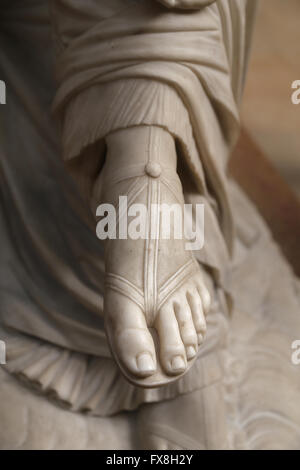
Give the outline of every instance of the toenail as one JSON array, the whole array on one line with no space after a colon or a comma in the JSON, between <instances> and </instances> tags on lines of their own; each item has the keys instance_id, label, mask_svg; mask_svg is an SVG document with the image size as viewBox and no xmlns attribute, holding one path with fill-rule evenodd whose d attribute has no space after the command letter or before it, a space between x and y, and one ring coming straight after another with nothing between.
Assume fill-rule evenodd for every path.
<instances>
[{"instance_id":1,"label":"toenail","mask_svg":"<svg viewBox=\"0 0 300 470\"><path fill-rule=\"evenodd\" d=\"M155 366L152 358L150 354L148 353L141 353L137 358L137 366L140 372L154 372L155 370Z\"/></svg>"},{"instance_id":2,"label":"toenail","mask_svg":"<svg viewBox=\"0 0 300 470\"><path fill-rule=\"evenodd\" d=\"M159 177L161 174L162 169L161 168L160 164L156 162L151 162L150 160L145 167L145 171L147 175L152 177L155 178Z\"/></svg>"},{"instance_id":3,"label":"toenail","mask_svg":"<svg viewBox=\"0 0 300 470\"><path fill-rule=\"evenodd\" d=\"M175 356L172 361L171 365L173 370L176 371L184 370L185 368L185 362L181 356Z\"/></svg>"},{"instance_id":4,"label":"toenail","mask_svg":"<svg viewBox=\"0 0 300 470\"><path fill-rule=\"evenodd\" d=\"M192 359L196 354L196 350L194 346L188 346L186 350L187 357L188 359Z\"/></svg>"},{"instance_id":5,"label":"toenail","mask_svg":"<svg viewBox=\"0 0 300 470\"><path fill-rule=\"evenodd\" d=\"M199 333L197 336L198 338L198 344L202 344L203 340L203 335Z\"/></svg>"}]
</instances>

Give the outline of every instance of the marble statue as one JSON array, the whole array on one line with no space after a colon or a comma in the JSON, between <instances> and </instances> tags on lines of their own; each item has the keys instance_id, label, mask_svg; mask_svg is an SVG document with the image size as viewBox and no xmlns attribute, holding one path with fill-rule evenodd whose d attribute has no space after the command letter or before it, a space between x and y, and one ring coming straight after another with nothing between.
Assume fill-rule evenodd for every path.
<instances>
[{"instance_id":1,"label":"marble statue","mask_svg":"<svg viewBox=\"0 0 300 470\"><path fill-rule=\"evenodd\" d=\"M227 162L239 135L239 107L242 97L256 7L256 0L21 0L1 2L1 28L0 77L6 84L6 104L0 107L1 201L1 261L0 340L6 342L6 364L0 367L0 449L292 449L300 447L299 370L291 360L291 345L300 333L299 284L254 206L227 174ZM96 235L97 213L100 204L110 204L120 212L119 196L126 196L128 201L148 208L154 203L157 211L146 217L147 232L157 236L140 239L121 237L101 240ZM192 251L185 249L186 238L162 238L162 219L157 206L190 204L197 231L194 207L204 206L204 245Z\"/></svg>"}]
</instances>

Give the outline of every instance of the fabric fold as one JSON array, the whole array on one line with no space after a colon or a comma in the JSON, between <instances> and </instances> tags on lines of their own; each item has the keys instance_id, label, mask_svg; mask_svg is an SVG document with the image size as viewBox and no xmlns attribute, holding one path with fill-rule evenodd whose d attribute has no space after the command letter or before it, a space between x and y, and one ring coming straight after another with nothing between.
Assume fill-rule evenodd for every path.
<instances>
[{"instance_id":1,"label":"fabric fold","mask_svg":"<svg viewBox=\"0 0 300 470\"><path fill-rule=\"evenodd\" d=\"M188 162L195 182L201 186L201 161L204 168L206 180L213 190L220 208L220 223L228 248L232 248L233 233L232 218L225 175L228 156L238 134L238 115L236 103L233 95L230 69L222 35L222 25L217 5L212 5L198 11L189 12L167 11L162 6L146 2L142 2L128 7L117 17L102 19L93 23L76 38L72 38L58 57L57 66L59 86L53 108L60 112L64 122L69 118L67 110L70 103L84 90L95 84L105 84L128 79L145 79L162 83L175 90L188 110L198 155ZM69 155L68 159L78 155ZM55 8L53 12L55 22Z\"/></svg>"}]
</instances>

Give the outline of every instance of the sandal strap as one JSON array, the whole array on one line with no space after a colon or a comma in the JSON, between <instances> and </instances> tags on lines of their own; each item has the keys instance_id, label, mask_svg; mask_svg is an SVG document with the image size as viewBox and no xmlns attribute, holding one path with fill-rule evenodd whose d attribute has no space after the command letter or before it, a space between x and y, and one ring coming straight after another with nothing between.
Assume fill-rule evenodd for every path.
<instances>
[{"instance_id":1,"label":"sandal strap","mask_svg":"<svg viewBox=\"0 0 300 470\"><path fill-rule=\"evenodd\" d=\"M137 304L140 308L144 309L144 293L136 286L128 280L122 276L112 273L106 273L105 282L106 287L108 287L124 295Z\"/></svg>"},{"instance_id":2,"label":"sandal strap","mask_svg":"<svg viewBox=\"0 0 300 470\"><path fill-rule=\"evenodd\" d=\"M113 273L106 274L106 286L124 295L136 303L144 312L148 325L152 325L154 321L156 312L163 304L196 270L196 261L192 258L182 266L159 288L157 284L158 257L160 238L160 213L161 185L165 185L181 205L183 201L179 199L182 189L180 180L173 168L163 167L154 161L148 161L147 165L143 164L130 165L126 168L118 169L110 181L110 185L134 178L126 191L127 201L126 208L116 204L119 215L117 219L117 231L119 222L123 217L125 212L136 199L141 192L147 189L147 202L148 208L151 207L151 215L147 229L148 231L145 242L144 257L144 292L131 282L123 277Z\"/></svg>"},{"instance_id":3,"label":"sandal strap","mask_svg":"<svg viewBox=\"0 0 300 470\"><path fill-rule=\"evenodd\" d=\"M160 287L158 295L158 301L157 308L159 309L176 290L190 277L194 274L198 268L195 260L191 258L191 259L180 268Z\"/></svg>"},{"instance_id":4,"label":"sandal strap","mask_svg":"<svg viewBox=\"0 0 300 470\"><path fill-rule=\"evenodd\" d=\"M148 292L148 288L143 292L142 290L130 281L122 276L112 273L106 273L105 286L122 294L138 305L145 313L147 316L146 303L147 296L151 295L151 292ZM166 301L197 269L197 262L193 259L191 259L177 270L160 288L156 295L158 298L156 305L158 311Z\"/></svg>"}]
</instances>

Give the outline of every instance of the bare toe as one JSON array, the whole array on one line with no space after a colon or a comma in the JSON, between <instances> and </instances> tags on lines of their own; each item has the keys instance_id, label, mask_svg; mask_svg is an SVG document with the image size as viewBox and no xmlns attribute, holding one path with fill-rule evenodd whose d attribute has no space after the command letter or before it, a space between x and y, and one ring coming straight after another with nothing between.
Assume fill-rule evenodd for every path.
<instances>
[{"instance_id":1,"label":"bare toe","mask_svg":"<svg viewBox=\"0 0 300 470\"><path fill-rule=\"evenodd\" d=\"M160 360L165 372L171 375L177 375L183 373L185 370L187 365L185 349L184 345L182 341L178 324L172 305L173 304L168 303L161 308L158 316L157 317L155 326L158 332L160 343Z\"/></svg>"},{"instance_id":2,"label":"bare toe","mask_svg":"<svg viewBox=\"0 0 300 470\"><path fill-rule=\"evenodd\" d=\"M138 306L122 296L121 302L116 302L116 293L114 293L114 302L109 304L114 306L114 312L107 312L108 318L107 327L110 331L110 336L112 339L115 353L120 361L130 372L139 377L144 377L151 376L156 370L156 357L154 345L152 337L147 327L144 315Z\"/></svg>"},{"instance_id":3,"label":"bare toe","mask_svg":"<svg viewBox=\"0 0 300 470\"><path fill-rule=\"evenodd\" d=\"M187 298L191 311L195 329L197 334L198 345L202 344L204 337L206 333L206 323L205 316L203 311L202 300L197 290L196 289L191 292L189 291L187 294Z\"/></svg>"},{"instance_id":4,"label":"bare toe","mask_svg":"<svg viewBox=\"0 0 300 470\"><path fill-rule=\"evenodd\" d=\"M180 332L182 340L185 346L187 359L190 360L196 356L198 347L197 340L197 336L194 324L190 307L185 297L179 301L174 301L174 309Z\"/></svg>"},{"instance_id":5,"label":"bare toe","mask_svg":"<svg viewBox=\"0 0 300 470\"><path fill-rule=\"evenodd\" d=\"M197 289L200 295L202 303L203 311L205 315L207 315L210 309L211 305L211 296L208 289L207 288L203 282L204 281L201 281L197 283Z\"/></svg>"}]
</instances>

